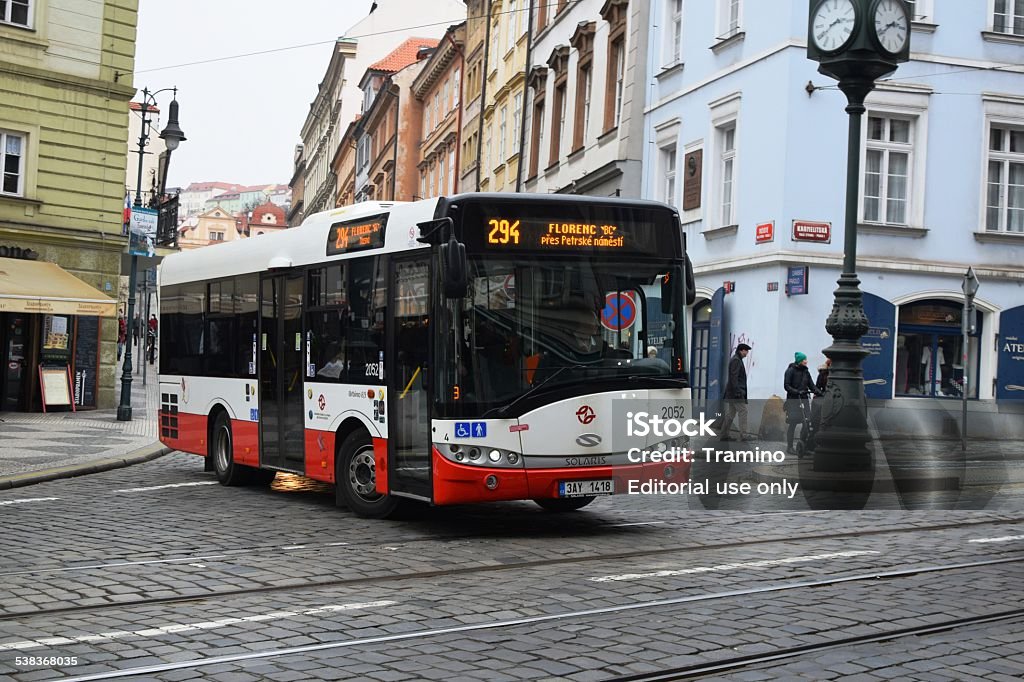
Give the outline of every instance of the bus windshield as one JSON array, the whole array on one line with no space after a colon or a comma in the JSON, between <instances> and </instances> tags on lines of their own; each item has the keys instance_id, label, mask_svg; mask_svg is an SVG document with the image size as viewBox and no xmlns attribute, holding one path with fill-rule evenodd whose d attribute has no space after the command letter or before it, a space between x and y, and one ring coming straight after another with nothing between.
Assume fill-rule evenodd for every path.
<instances>
[{"instance_id":1,"label":"bus windshield","mask_svg":"<svg viewBox=\"0 0 1024 682\"><path fill-rule=\"evenodd\" d=\"M674 329L682 327L677 315L661 313L659 276L670 270L671 262L623 262L589 258L558 259L521 257L514 259L470 257L470 288L466 298L451 302L449 332L453 338L439 346L454 355L441 365L455 368L456 374L448 379L461 388L456 412L462 415L495 416L495 410L506 410L526 394L551 397L551 391L565 396L615 388L625 380L646 380L651 386L664 379L685 379L681 364L674 363L683 351L674 347ZM523 399L522 409L529 409L530 403Z\"/></svg>"}]
</instances>

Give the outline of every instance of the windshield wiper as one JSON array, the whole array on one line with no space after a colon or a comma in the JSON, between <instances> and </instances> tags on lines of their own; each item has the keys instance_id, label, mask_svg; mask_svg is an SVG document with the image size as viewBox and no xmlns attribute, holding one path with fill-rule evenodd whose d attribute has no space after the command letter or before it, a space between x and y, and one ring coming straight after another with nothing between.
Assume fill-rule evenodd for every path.
<instances>
[{"instance_id":1,"label":"windshield wiper","mask_svg":"<svg viewBox=\"0 0 1024 682\"><path fill-rule=\"evenodd\" d=\"M516 398L504 405L489 410L481 416L486 419L491 413L496 412L500 415L504 415L516 405L528 397L534 394L566 370L569 369L588 369L589 365L578 364L576 365L567 365L559 367L549 376L540 383L532 387Z\"/></svg>"}]
</instances>

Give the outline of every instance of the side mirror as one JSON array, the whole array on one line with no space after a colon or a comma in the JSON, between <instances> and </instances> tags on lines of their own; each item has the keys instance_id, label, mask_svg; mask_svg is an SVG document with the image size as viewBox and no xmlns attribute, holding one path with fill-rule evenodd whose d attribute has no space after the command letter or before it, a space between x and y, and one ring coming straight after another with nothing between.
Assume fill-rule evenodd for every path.
<instances>
[{"instance_id":1,"label":"side mirror","mask_svg":"<svg viewBox=\"0 0 1024 682\"><path fill-rule=\"evenodd\" d=\"M683 300L683 275L682 268L675 266L668 274L663 276L661 282L661 309L662 313L669 314L679 309Z\"/></svg>"},{"instance_id":2,"label":"side mirror","mask_svg":"<svg viewBox=\"0 0 1024 682\"><path fill-rule=\"evenodd\" d=\"M468 292L468 268L464 244L460 243L453 234L447 243L441 245L441 256L443 271L443 291L446 298L453 299L464 298Z\"/></svg>"}]
</instances>

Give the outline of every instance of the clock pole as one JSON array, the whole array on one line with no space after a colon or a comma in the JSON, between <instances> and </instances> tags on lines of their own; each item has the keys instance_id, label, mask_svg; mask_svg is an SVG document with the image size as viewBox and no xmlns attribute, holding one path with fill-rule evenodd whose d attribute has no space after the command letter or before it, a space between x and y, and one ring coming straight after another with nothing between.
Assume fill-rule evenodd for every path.
<instances>
[{"instance_id":1,"label":"clock pole","mask_svg":"<svg viewBox=\"0 0 1024 682\"><path fill-rule=\"evenodd\" d=\"M869 329L856 269L861 133L866 98L878 79L895 71L898 64L909 59L909 15L902 0L812 0L808 28L808 58L819 62L819 72L837 80L839 89L847 96L848 131L843 270L834 293L834 303L825 325L834 342L822 352L833 361L823 402L821 429L818 434L812 469L817 472L865 472L848 482L850 490L871 491L873 467L862 364L868 353L861 345L861 338ZM838 47L829 33L851 15L853 28Z\"/></svg>"}]
</instances>

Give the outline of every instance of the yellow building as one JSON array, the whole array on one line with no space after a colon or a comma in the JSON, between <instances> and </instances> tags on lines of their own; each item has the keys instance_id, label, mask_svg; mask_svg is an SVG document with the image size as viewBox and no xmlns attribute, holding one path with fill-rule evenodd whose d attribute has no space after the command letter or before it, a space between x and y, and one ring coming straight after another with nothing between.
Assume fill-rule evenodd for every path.
<instances>
[{"instance_id":1,"label":"yellow building","mask_svg":"<svg viewBox=\"0 0 1024 682\"><path fill-rule=\"evenodd\" d=\"M135 92L132 81L138 0L33 0L0 3L0 211L0 410L40 410L40 367L66 368L70 397L80 407L112 407L116 402L115 374L118 328L115 318L118 278L126 239L122 237L129 103ZM53 402L55 390L47 391L47 403Z\"/></svg>"},{"instance_id":2,"label":"yellow building","mask_svg":"<svg viewBox=\"0 0 1024 682\"><path fill-rule=\"evenodd\" d=\"M464 190L476 189L470 184L478 180L480 191L515 191L520 161L522 110L524 102L525 68L527 57L527 40L530 0L467 0L467 60L466 107L463 124L462 177Z\"/></svg>"}]
</instances>

